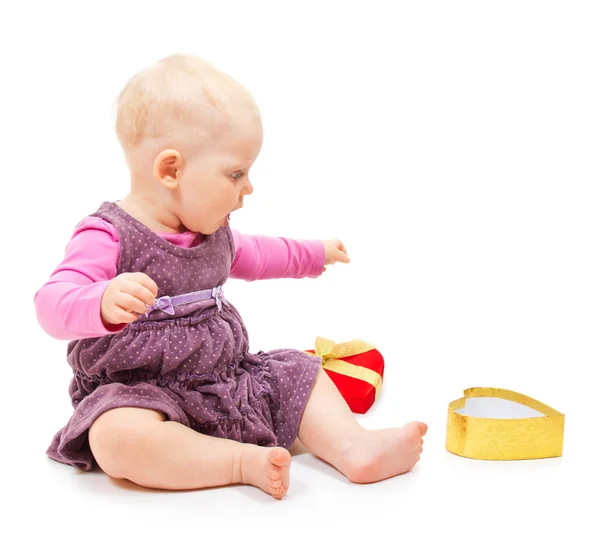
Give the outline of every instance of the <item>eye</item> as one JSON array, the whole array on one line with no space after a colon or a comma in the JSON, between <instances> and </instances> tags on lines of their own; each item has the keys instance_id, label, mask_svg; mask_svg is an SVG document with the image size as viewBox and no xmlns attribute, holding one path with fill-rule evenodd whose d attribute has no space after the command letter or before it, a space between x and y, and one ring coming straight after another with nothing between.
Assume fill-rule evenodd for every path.
<instances>
[{"instance_id":1,"label":"eye","mask_svg":"<svg viewBox=\"0 0 600 553\"><path fill-rule=\"evenodd\" d=\"M234 181L238 180L243 177L245 173L243 171L239 171L237 172L232 174L231 177Z\"/></svg>"}]
</instances>

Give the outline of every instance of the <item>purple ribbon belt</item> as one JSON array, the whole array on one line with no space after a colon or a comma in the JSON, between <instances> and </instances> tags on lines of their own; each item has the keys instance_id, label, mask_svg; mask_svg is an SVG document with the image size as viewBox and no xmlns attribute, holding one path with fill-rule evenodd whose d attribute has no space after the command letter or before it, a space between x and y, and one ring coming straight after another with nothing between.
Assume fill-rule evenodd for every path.
<instances>
[{"instance_id":1,"label":"purple ribbon belt","mask_svg":"<svg viewBox=\"0 0 600 553\"><path fill-rule=\"evenodd\" d=\"M155 310L159 310L171 315L175 315L174 307L204 300L215 299L219 311L221 311L223 303L228 304L224 297L222 287L219 286L214 288L175 296L163 296L155 300L154 304L148 308L145 315L147 316Z\"/></svg>"}]
</instances>

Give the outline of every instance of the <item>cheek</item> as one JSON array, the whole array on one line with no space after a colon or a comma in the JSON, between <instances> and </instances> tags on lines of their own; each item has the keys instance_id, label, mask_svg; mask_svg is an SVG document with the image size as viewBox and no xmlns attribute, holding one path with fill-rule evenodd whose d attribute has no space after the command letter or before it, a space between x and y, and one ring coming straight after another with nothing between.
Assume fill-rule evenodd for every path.
<instances>
[{"instance_id":1,"label":"cheek","mask_svg":"<svg viewBox=\"0 0 600 553\"><path fill-rule=\"evenodd\" d=\"M202 202L201 204L199 196L193 190L189 190L185 191L185 193L182 189L181 198L181 209L183 213L187 217L196 217L201 210Z\"/></svg>"},{"instance_id":2,"label":"cheek","mask_svg":"<svg viewBox=\"0 0 600 553\"><path fill-rule=\"evenodd\" d=\"M224 182L222 187L220 188L218 196L218 203L223 206L231 206L231 204L236 202L239 196L239 193L241 189L237 184L228 179L228 180Z\"/></svg>"},{"instance_id":3,"label":"cheek","mask_svg":"<svg viewBox=\"0 0 600 553\"><path fill-rule=\"evenodd\" d=\"M182 180L180 190L182 207L187 210L196 209L204 205L209 201L211 189L209 183L202 179L192 179Z\"/></svg>"}]
</instances>

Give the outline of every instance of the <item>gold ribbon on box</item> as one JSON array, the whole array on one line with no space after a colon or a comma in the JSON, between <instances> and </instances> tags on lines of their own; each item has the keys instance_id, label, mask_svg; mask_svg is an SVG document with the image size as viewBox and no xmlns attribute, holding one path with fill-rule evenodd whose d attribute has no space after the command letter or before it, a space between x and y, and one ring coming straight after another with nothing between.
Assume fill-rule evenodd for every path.
<instances>
[{"instance_id":1,"label":"gold ribbon on box","mask_svg":"<svg viewBox=\"0 0 600 553\"><path fill-rule=\"evenodd\" d=\"M376 348L374 346L360 339L355 339L347 342L339 343L318 336L315 343L315 353L306 352L310 355L321 357L323 369L344 375L364 381L372 385L375 389L376 398L381 390L382 382L382 376L375 371L369 368L353 364L342 360L342 358L365 353Z\"/></svg>"},{"instance_id":2,"label":"gold ribbon on box","mask_svg":"<svg viewBox=\"0 0 600 553\"><path fill-rule=\"evenodd\" d=\"M446 449L457 455L474 459L487 460L520 460L556 457L562 456L565 415L554 409L530 397L511 391L498 388L470 388L465 391L465 396L449 404L447 422ZM488 418L469 416L455 412L465 406L467 398L488 397L500 398L524 405L544 415L535 417L521 418Z\"/></svg>"}]
</instances>

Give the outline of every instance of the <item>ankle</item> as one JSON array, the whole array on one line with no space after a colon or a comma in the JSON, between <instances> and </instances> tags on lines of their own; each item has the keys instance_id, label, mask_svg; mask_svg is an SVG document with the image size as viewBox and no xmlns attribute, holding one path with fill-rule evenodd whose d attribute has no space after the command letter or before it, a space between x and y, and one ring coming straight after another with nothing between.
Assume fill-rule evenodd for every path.
<instances>
[{"instance_id":1,"label":"ankle","mask_svg":"<svg viewBox=\"0 0 600 553\"><path fill-rule=\"evenodd\" d=\"M243 447L235 447L232 456L232 463L231 484L238 484L243 483Z\"/></svg>"},{"instance_id":2,"label":"ankle","mask_svg":"<svg viewBox=\"0 0 600 553\"><path fill-rule=\"evenodd\" d=\"M332 464L337 467L340 468L345 465L349 457L355 452L361 448L361 444L363 440L363 437L367 431L364 427L358 426L354 431L338 438L334 448L334 454L335 460Z\"/></svg>"},{"instance_id":3,"label":"ankle","mask_svg":"<svg viewBox=\"0 0 600 553\"><path fill-rule=\"evenodd\" d=\"M237 480L233 483L250 484L252 477L254 473L254 467L256 466L257 458L256 454L258 451L258 446L250 444L243 444L236 452L234 459L238 458L237 459ZM236 463L235 459L234 464Z\"/></svg>"}]
</instances>

